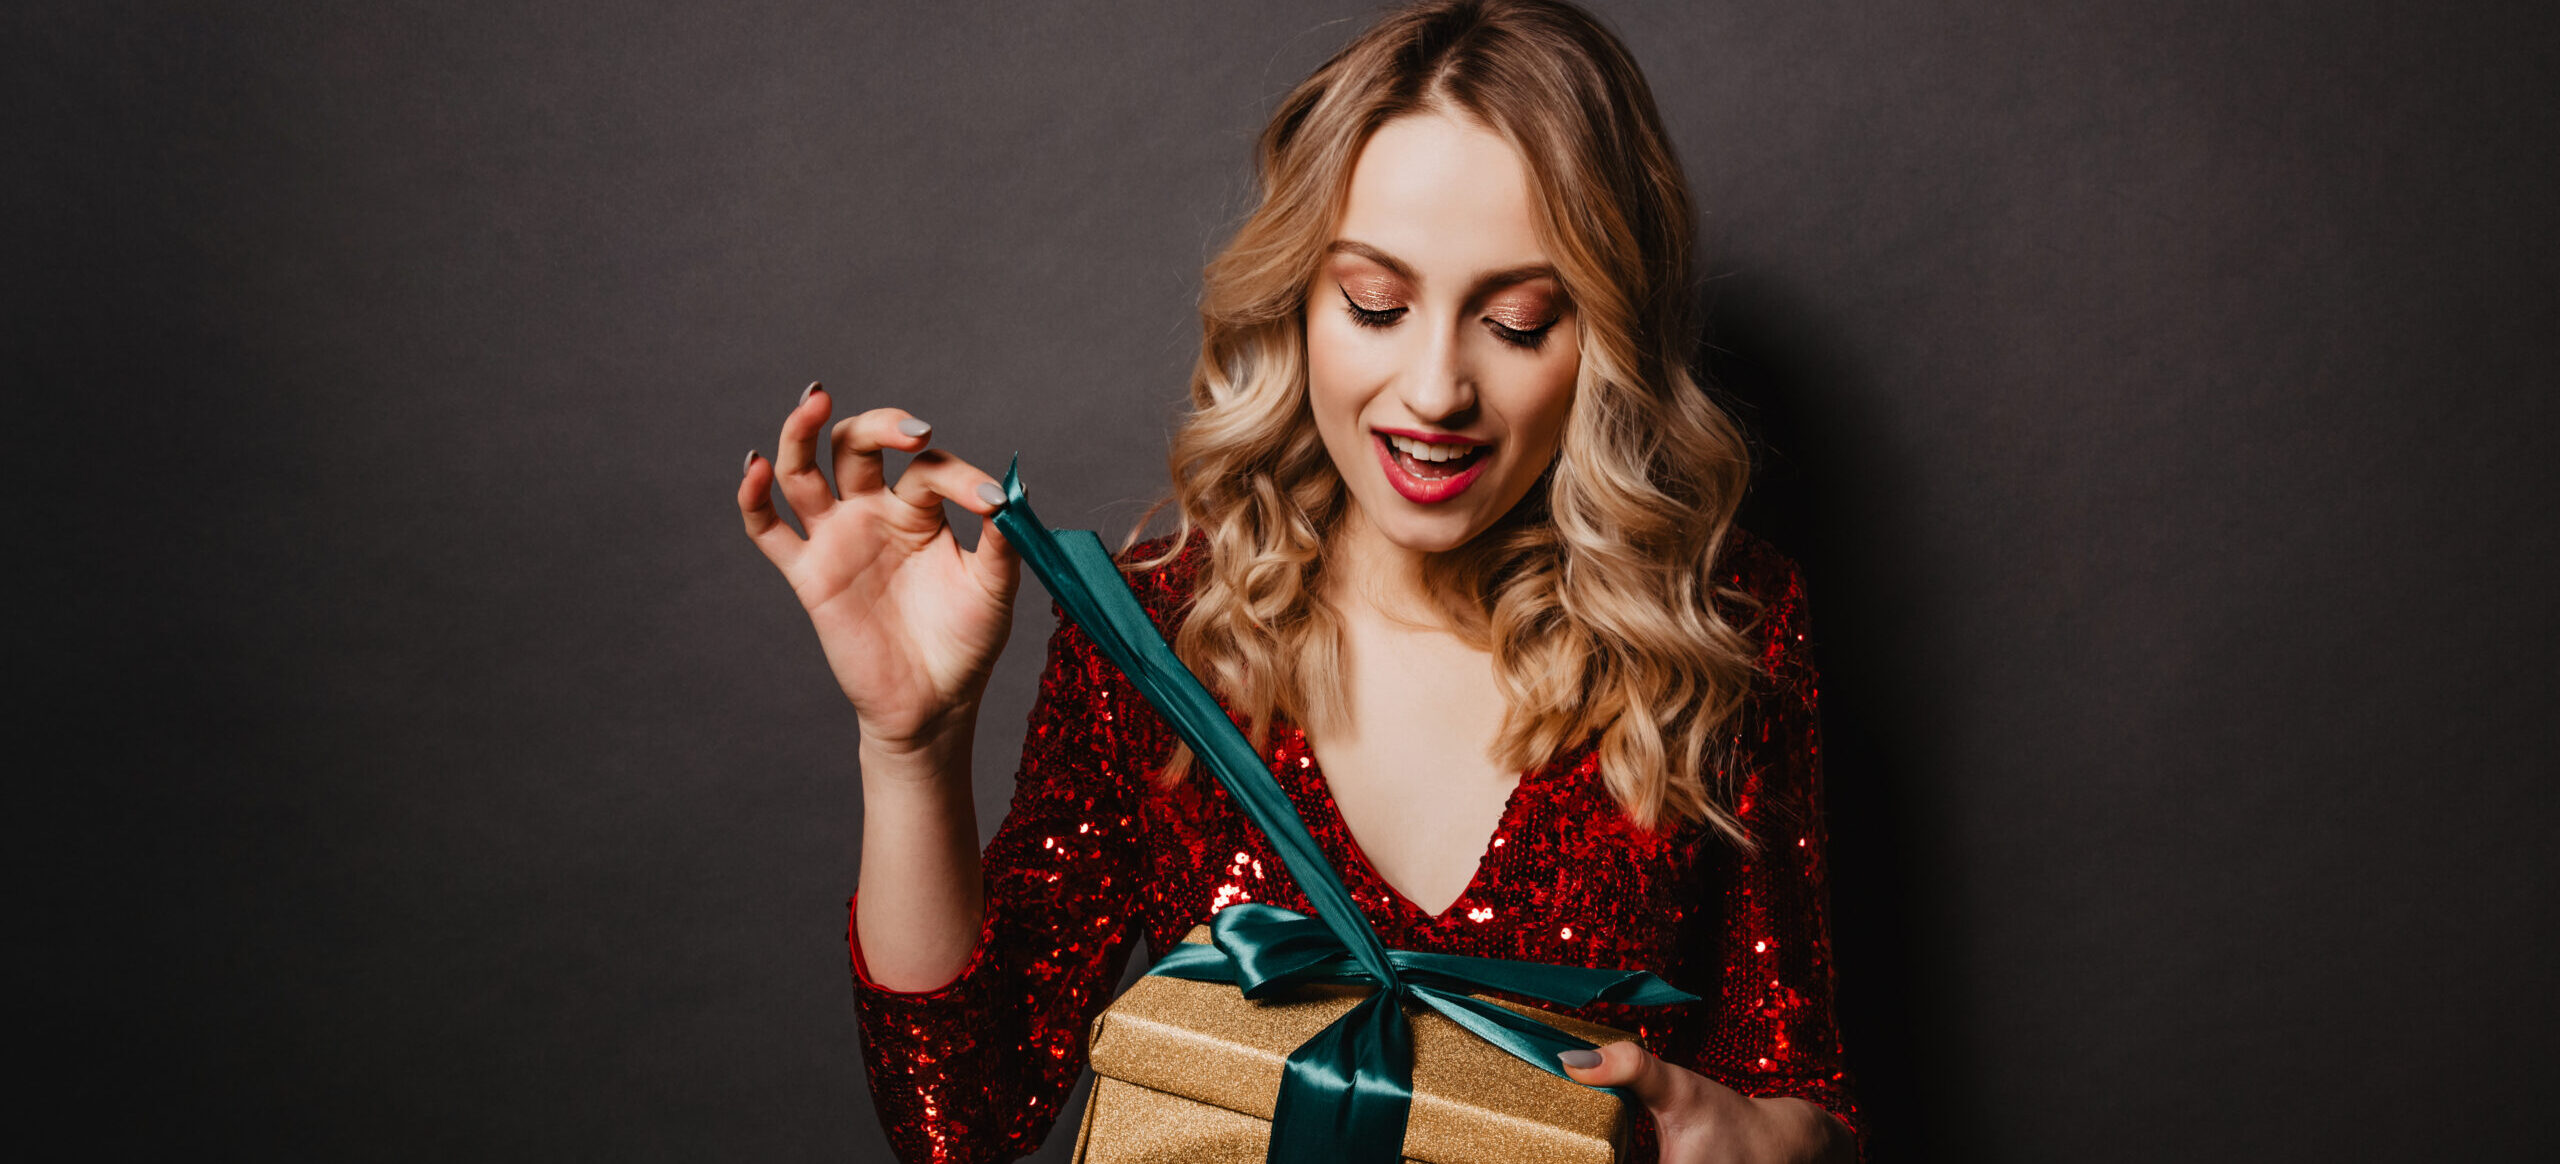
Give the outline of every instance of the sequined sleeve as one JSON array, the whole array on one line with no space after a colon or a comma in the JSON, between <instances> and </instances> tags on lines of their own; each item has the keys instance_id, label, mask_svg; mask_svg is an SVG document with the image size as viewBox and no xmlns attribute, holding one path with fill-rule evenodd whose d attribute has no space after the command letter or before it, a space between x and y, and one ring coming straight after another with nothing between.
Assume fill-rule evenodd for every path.
<instances>
[{"instance_id":1,"label":"sequined sleeve","mask_svg":"<svg viewBox=\"0 0 2560 1164\"><path fill-rule=\"evenodd\" d=\"M1717 941L1722 981L1719 1011L1695 1068L1749 1095L1798 1097L1822 1105L1863 1136L1834 1015L1817 678L1802 573L1783 557L1764 549L1757 564L1732 578L1764 602L1757 631L1766 687L1739 718L1734 809L1759 844L1756 853L1732 853Z\"/></svg>"},{"instance_id":2,"label":"sequined sleeve","mask_svg":"<svg viewBox=\"0 0 2560 1164\"><path fill-rule=\"evenodd\" d=\"M1140 865L1133 834L1133 788L1121 767L1116 739L1131 694L1083 632L1061 616L1031 717L1009 814L982 856L986 890L979 945L953 982L915 994L886 990L869 979L858 940L849 930L859 1025L876 1108L896 1154L909 1164L1006 1160L1029 1154L1046 1138L1085 1061L1085 1032L1119 980L1137 930L1131 911Z\"/></svg>"}]
</instances>

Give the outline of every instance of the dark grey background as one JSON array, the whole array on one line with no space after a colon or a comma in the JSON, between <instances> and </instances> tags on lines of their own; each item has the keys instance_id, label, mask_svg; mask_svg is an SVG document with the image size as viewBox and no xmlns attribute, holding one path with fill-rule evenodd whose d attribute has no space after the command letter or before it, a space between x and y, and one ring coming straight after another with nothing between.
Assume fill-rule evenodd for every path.
<instances>
[{"instance_id":1,"label":"dark grey background","mask_svg":"<svg viewBox=\"0 0 2560 1164\"><path fill-rule=\"evenodd\" d=\"M14 848L37 905L14 974L41 1109L99 1155L420 1159L882 1159L851 1022L842 934L858 819L851 722L790 596L737 530L736 465L813 377L853 404L903 403L982 465L1023 449L1053 521L1120 530L1156 490L1191 348L1197 268L1242 209L1249 144L1272 100L1355 29L1365 5L1057 4L943 12L755 0L724 5L39 3L6 9L6 283ZM2554 570L2555 27L2543 4L1604 4L1649 71L1705 209L1721 375L1773 450L1750 520L1807 564L1826 670L1843 1019L1886 1159L2526 1159L2553 1090ZM978 765L985 825L1002 810L1048 614L1035 589L993 691Z\"/></svg>"}]
</instances>

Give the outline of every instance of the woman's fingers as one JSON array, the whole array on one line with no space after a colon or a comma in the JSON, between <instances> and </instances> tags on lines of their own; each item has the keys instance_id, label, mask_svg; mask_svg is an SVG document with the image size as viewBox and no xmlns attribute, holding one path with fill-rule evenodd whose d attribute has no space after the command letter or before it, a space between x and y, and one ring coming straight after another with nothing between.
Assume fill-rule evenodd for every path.
<instances>
[{"instance_id":1,"label":"woman's fingers","mask_svg":"<svg viewBox=\"0 0 2560 1164\"><path fill-rule=\"evenodd\" d=\"M817 440L832 404L821 385L813 382L803 391L800 401L786 418L779 437L773 466L784 498L804 523L817 519L831 509L835 498L816 462Z\"/></svg>"},{"instance_id":2,"label":"woman's fingers","mask_svg":"<svg viewBox=\"0 0 2560 1164\"><path fill-rule=\"evenodd\" d=\"M990 475L945 450L929 449L917 455L892 489L892 494L926 521L940 522L942 501L949 500L982 517L979 550L970 556L972 569L991 593L1011 596L1019 579L1019 555L993 524L993 515L1003 507L1002 489Z\"/></svg>"},{"instance_id":3,"label":"woman's fingers","mask_svg":"<svg viewBox=\"0 0 2560 1164\"><path fill-rule=\"evenodd\" d=\"M1664 1063L1633 1041L1620 1040L1587 1052L1568 1052L1559 1057L1569 1076L1577 1081L1597 1086L1622 1086L1628 1088L1650 1111L1661 1112L1678 1108L1688 1097L1689 1086L1695 1075Z\"/></svg>"},{"instance_id":4,"label":"woman's fingers","mask_svg":"<svg viewBox=\"0 0 2560 1164\"><path fill-rule=\"evenodd\" d=\"M910 453L922 450L930 440L932 426L901 409L886 406L866 411L838 422L830 434L838 494L845 498L882 488L884 479L881 450L893 447Z\"/></svg>"},{"instance_id":5,"label":"woman's fingers","mask_svg":"<svg viewBox=\"0 0 2560 1164\"><path fill-rule=\"evenodd\" d=\"M773 564L787 571L797 558L803 543L799 537L781 521L772 504L773 478L770 463L751 450L745 460L738 500L746 532Z\"/></svg>"},{"instance_id":6,"label":"woman's fingers","mask_svg":"<svg viewBox=\"0 0 2560 1164\"><path fill-rule=\"evenodd\" d=\"M977 549L970 557L972 566L990 592L1008 595L1015 593L1019 585L1021 557L994 522L994 513L1004 505L1004 495L1001 486L990 481L979 485L975 490L980 500L988 506L981 519L981 531Z\"/></svg>"},{"instance_id":7,"label":"woman's fingers","mask_svg":"<svg viewBox=\"0 0 2560 1164\"><path fill-rule=\"evenodd\" d=\"M892 447L917 454L890 493L901 503L891 506L891 524L928 535L943 525L942 503L948 499L981 516L979 551L967 556L971 570L990 593L1010 596L1019 585L1020 557L993 524L992 515L1003 506L1003 494L991 476L946 451L930 449L931 426L901 409L887 406L852 415L829 428L825 423L833 404L820 384L812 383L784 422L775 458L769 463L750 453L740 486L739 505L748 532L768 558L786 570L807 544L783 522L770 497L777 484L787 504L805 525L830 512L840 499L881 490L884 478L882 452ZM819 432L824 428L837 483L831 489L818 465Z\"/></svg>"}]
</instances>

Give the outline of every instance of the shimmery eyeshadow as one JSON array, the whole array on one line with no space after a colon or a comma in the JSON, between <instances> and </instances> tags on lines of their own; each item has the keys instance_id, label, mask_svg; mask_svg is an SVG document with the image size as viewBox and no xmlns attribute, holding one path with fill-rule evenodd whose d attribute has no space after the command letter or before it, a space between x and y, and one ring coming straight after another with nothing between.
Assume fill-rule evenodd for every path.
<instances>
[{"instance_id":1,"label":"shimmery eyeshadow","mask_svg":"<svg viewBox=\"0 0 2560 1164\"><path fill-rule=\"evenodd\" d=\"M1561 313L1554 300L1544 294L1522 293L1508 293L1487 305L1485 315L1503 326L1517 331L1534 332L1550 326L1558 320Z\"/></svg>"},{"instance_id":2,"label":"shimmery eyeshadow","mask_svg":"<svg viewBox=\"0 0 2560 1164\"><path fill-rule=\"evenodd\" d=\"M1404 289L1400 282L1390 277L1378 276L1353 276L1339 280L1339 285L1344 295L1364 310L1377 311L1391 310L1403 305Z\"/></svg>"}]
</instances>

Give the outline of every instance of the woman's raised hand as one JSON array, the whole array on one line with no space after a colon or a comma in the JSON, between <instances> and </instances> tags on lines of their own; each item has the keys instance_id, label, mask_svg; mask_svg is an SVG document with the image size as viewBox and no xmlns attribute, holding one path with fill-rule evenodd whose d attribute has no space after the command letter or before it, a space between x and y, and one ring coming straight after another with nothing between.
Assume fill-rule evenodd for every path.
<instances>
[{"instance_id":1,"label":"woman's raised hand","mask_svg":"<svg viewBox=\"0 0 2560 1164\"><path fill-rule=\"evenodd\" d=\"M946 451L930 448L930 426L897 408L875 408L826 427L833 403L820 385L812 384L783 424L774 461L749 453L737 499L748 534L787 579L813 623L826 658L855 710L866 748L901 754L957 745L965 748L986 679L1007 638L1020 576L1020 557L991 522L1004 498L993 477ZM963 552L943 515L946 498L983 518L977 551ZM884 484L883 448L916 453L893 487ZM774 483L806 532L805 539L782 521L771 501ZM831 488L817 461L820 431L826 431L836 482Z\"/></svg>"}]
</instances>

